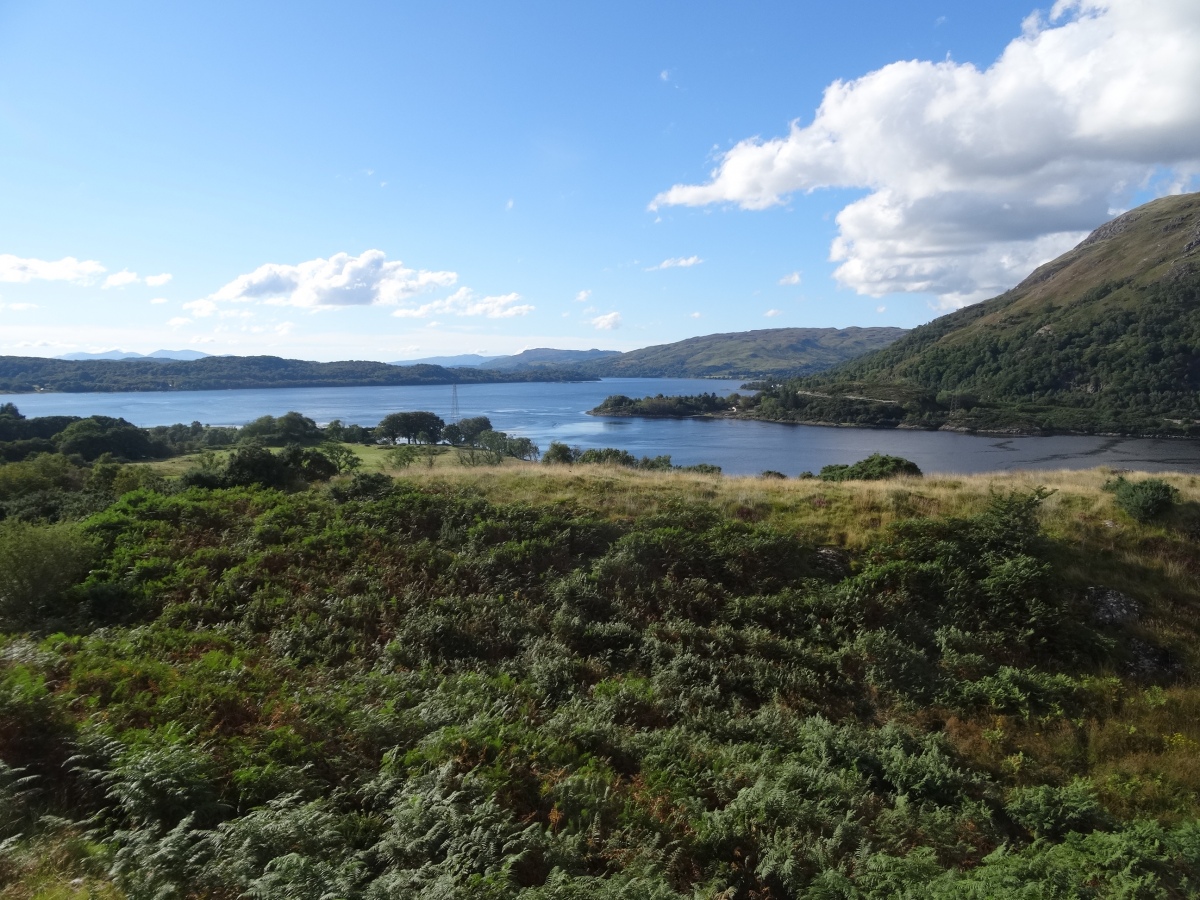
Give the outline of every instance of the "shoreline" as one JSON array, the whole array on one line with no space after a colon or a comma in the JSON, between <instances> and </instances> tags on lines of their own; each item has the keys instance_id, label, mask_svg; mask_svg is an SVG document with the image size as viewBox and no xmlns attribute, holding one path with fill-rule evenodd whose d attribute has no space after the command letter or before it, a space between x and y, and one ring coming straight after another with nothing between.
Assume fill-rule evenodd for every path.
<instances>
[{"instance_id":1,"label":"shoreline","mask_svg":"<svg viewBox=\"0 0 1200 900\"><path fill-rule=\"evenodd\" d=\"M1064 429L1023 430L1016 428L999 430L991 429L976 429L944 425L936 428L924 428L911 425L899 424L891 427L839 422L817 422L785 421L740 415L705 413L675 416L663 415L606 413L589 410L585 414L597 418L671 420L701 419L719 421L746 421L797 427L842 428L881 431L904 431L934 433L938 432L990 437L1050 437L1061 436L1134 439L1175 440L1189 442L1200 441L1200 436L1156 433L1128 433L1104 431L1093 432Z\"/></svg>"}]
</instances>

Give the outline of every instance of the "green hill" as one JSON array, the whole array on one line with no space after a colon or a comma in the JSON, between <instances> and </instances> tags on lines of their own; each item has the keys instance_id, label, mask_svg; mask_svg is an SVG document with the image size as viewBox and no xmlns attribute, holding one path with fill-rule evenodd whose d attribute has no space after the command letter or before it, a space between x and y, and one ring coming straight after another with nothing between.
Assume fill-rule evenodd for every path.
<instances>
[{"instance_id":1,"label":"green hill","mask_svg":"<svg viewBox=\"0 0 1200 900\"><path fill-rule=\"evenodd\" d=\"M207 357L196 360L132 359L114 360L66 360L0 356L0 393L25 393L38 391L77 392L171 391L261 388L402 385L577 380L587 380L594 377L568 368L501 371L471 367L451 369L436 365L401 366L371 361L316 362L265 356L243 357Z\"/></svg>"},{"instance_id":2,"label":"green hill","mask_svg":"<svg viewBox=\"0 0 1200 900\"><path fill-rule=\"evenodd\" d=\"M586 370L605 377L697 377L752 378L770 375L803 375L821 371L842 362L888 345L906 333L904 329L887 327L871 328L778 328L700 336L669 344L648 347L582 365Z\"/></svg>"},{"instance_id":3,"label":"green hill","mask_svg":"<svg viewBox=\"0 0 1200 900\"><path fill-rule=\"evenodd\" d=\"M916 329L884 349L817 376L770 387L746 414L776 420L1025 431L1066 430L1105 433L1200 435L1200 193L1162 198L1126 213L1097 229L1076 248L1036 270L1017 287L994 299L954 312Z\"/></svg>"}]
</instances>

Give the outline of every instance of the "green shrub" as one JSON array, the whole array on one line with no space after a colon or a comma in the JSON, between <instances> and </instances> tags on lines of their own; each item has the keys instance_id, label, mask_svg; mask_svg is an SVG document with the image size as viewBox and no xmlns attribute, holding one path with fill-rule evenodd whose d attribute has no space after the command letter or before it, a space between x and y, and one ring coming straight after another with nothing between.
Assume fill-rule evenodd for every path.
<instances>
[{"instance_id":1,"label":"green shrub","mask_svg":"<svg viewBox=\"0 0 1200 900\"><path fill-rule=\"evenodd\" d=\"M1013 819L1037 837L1059 839L1071 832L1089 832L1102 825L1107 819L1090 781L1077 778L1064 787L1045 785L1018 788L1013 791L1006 805L1006 810Z\"/></svg>"},{"instance_id":2,"label":"green shrub","mask_svg":"<svg viewBox=\"0 0 1200 900\"><path fill-rule=\"evenodd\" d=\"M876 453L852 465L836 464L823 467L820 471L819 478L824 481L879 480L902 476L919 477L923 474L917 465L904 458Z\"/></svg>"},{"instance_id":3,"label":"green shrub","mask_svg":"<svg viewBox=\"0 0 1200 900\"><path fill-rule=\"evenodd\" d=\"M1178 495L1178 490L1160 479L1149 479L1138 482L1131 482L1119 477L1113 486L1116 506L1138 522L1147 522L1159 516L1173 505Z\"/></svg>"},{"instance_id":4,"label":"green shrub","mask_svg":"<svg viewBox=\"0 0 1200 900\"><path fill-rule=\"evenodd\" d=\"M34 625L46 614L48 606L66 590L81 580L88 571L94 552L92 543L71 525L39 526L8 520L0 523L0 629L19 630Z\"/></svg>"}]
</instances>

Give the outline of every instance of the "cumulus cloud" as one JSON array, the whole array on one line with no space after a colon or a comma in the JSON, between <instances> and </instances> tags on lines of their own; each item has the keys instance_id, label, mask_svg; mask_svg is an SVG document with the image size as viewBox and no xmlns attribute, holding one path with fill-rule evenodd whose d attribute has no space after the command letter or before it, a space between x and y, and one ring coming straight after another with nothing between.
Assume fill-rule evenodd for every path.
<instances>
[{"instance_id":1,"label":"cumulus cloud","mask_svg":"<svg viewBox=\"0 0 1200 900\"><path fill-rule=\"evenodd\" d=\"M593 292L590 290L581 290L576 294L575 301L579 303L587 302Z\"/></svg>"},{"instance_id":2,"label":"cumulus cloud","mask_svg":"<svg viewBox=\"0 0 1200 900\"><path fill-rule=\"evenodd\" d=\"M106 268L95 260L79 260L73 257L65 257L56 261L49 261L32 258L23 258L8 254L0 254L0 282L19 283L28 283L34 280L63 281L79 284L89 284L97 277L105 272Z\"/></svg>"},{"instance_id":3,"label":"cumulus cloud","mask_svg":"<svg viewBox=\"0 0 1200 900\"><path fill-rule=\"evenodd\" d=\"M782 311L778 309L770 309L764 313L764 316L770 318L776 317L780 315Z\"/></svg>"},{"instance_id":4,"label":"cumulus cloud","mask_svg":"<svg viewBox=\"0 0 1200 900\"><path fill-rule=\"evenodd\" d=\"M158 275L146 276L144 279L145 284L154 287L162 286L171 281L173 276L169 273L163 273Z\"/></svg>"},{"instance_id":5,"label":"cumulus cloud","mask_svg":"<svg viewBox=\"0 0 1200 900\"><path fill-rule=\"evenodd\" d=\"M119 272L113 273L106 278L102 285L105 289L125 286L138 283L140 279L137 273L124 269Z\"/></svg>"},{"instance_id":6,"label":"cumulus cloud","mask_svg":"<svg viewBox=\"0 0 1200 900\"><path fill-rule=\"evenodd\" d=\"M230 302L260 302L315 310L354 306L403 304L432 289L450 287L457 281L457 275L452 272L407 269L401 261L389 261L381 250L369 250L356 257L341 252L327 259L315 259L295 265L266 264L229 282L207 299L215 303Z\"/></svg>"},{"instance_id":7,"label":"cumulus cloud","mask_svg":"<svg viewBox=\"0 0 1200 900\"><path fill-rule=\"evenodd\" d=\"M534 306L526 304L519 304L520 294L514 293L497 296L478 296L468 288L460 288L448 297L426 303L416 307L405 307L394 311L393 316L408 318L425 318L433 315L476 316L484 316L488 318L508 318L525 315L534 310Z\"/></svg>"},{"instance_id":8,"label":"cumulus cloud","mask_svg":"<svg viewBox=\"0 0 1200 900\"><path fill-rule=\"evenodd\" d=\"M189 317L174 317L168 320L168 325L174 328L180 327L186 325L191 324L193 320Z\"/></svg>"},{"instance_id":9,"label":"cumulus cloud","mask_svg":"<svg viewBox=\"0 0 1200 900\"><path fill-rule=\"evenodd\" d=\"M651 271L672 268L685 268L694 266L704 262L700 257L694 255L689 257L668 258L658 264L647 269L647 271Z\"/></svg>"},{"instance_id":10,"label":"cumulus cloud","mask_svg":"<svg viewBox=\"0 0 1200 900\"><path fill-rule=\"evenodd\" d=\"M650 206L728 204L755 211L783 203L794 193L829 187L868 189L868 195L842 209L830 257L840 264L834 275L843 284L873 297L896 291L933 293L945 307L964 305L1005 290L1038 264L1068 249L1142 188L1162 181L1162 191L1186 189L1200 169L1200 6L1194 0L1057 0L1047 17L1033 13L996 61L984 69L950 60L896 62L849 82L833 82L810 124L793 123L786 137L745 139L723 154L708 183L675 186L657 196Z\"/></svg>"},{"instance_id":11,"label":"cumulus cloud","mask_svg":"<svg viewBox=\"0 0 1200 900\"><path fill-rule=\"evenodd\" d=\"M778 283L783 286L793 286L801 284L801 272L795 271L780 278Z\"/></svg>"},{"instance_id":12,"label":"cumulus cloud","mask_svg":"<svg viewBox=\"0 0 1200 900\"><path fill-rule=\"evenodd\" d=\"M592 326L598 330L614 330L619 328L622 324L622 320L619 312L613 312L595 317L591 321Z\"/></svg>"},{"instance_id":13,"label":"cumulus cloud","mask_svg":"<svg viewBox=\"0 0 1200 900\"><path fill-rule=\"evenodd\" d=\"M0 300L0 310L26 311L38 308L36 304L25 302L7 303Z\"/></svg>"},{"instance_id":14,"label":"cumulus cloud","mask_svg":"<svg viewBox=\"0 0 1200 900\"><path fill-rule=\"evenodd\" d=\"M150 303L156 305L161 304L165 304L169 302L167 298L159 297L150 299Z\"/></svg>"},{"instance_id":15,"label":"cumulus cloud","mask_svg":"<svg viewBox=\"0 0 1200 900\"><path fill-rule=\"evenodd\" d=\"M690 314L690 317L694 319L698 319L702 317L702 314L699 312L694 312Z\"/></svg>"}]
</instances>

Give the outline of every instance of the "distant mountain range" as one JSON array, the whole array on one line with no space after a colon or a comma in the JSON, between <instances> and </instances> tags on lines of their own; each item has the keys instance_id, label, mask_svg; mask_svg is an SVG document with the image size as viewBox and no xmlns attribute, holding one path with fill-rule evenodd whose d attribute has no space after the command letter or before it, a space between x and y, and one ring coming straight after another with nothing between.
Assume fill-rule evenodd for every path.
<instances>
[{"instance_id":1,"label":"distant mountain range","mask_svg":"<svg viewBox=\"0 0 1200 900\"><path fill-rule=\"evenodd\" d=\"M563 350L544 348L528 349L516 355L502 356L484 356L476 354L467 354L454 356L431 357L413 360L395 361L392 365L406 365L427 364L451 367L484 367L496 370L507 370L531 367L564 366L574 366L587 361L621 355L619 351L593 350Z\"/></svg>"},{"instance_id":2,"label":"distant mountain range","mask_svg":"<svg viewBox=\"0 0 1200 900\"><path fill-rule=\"evenodd\" d=\"M151 358L70 360L0 356L0 393L163 391L213 390L298 387L372 386L589 380L594 377L569 369L522 369L503 371L475 368L450 369L431 365L396 366L376 361L315 362L268 357L209 356L196 360L168 360Z\"/></svg>"},{"instance_id":3,"label":"distant mountain range","mask_svg":"<svg viewBox=\"0 0 1200 900\"><path fill-rule=\"evenodd\" d=\"M792 376L817 372L896 341L906 333L905 329L884 327L872 328L782 328L707 335L626 352L594 349L587 350L529 349L513 356L486 357L475 354L399 362L395 365L431 364L449 366L466 366L504 371L569 367L596 377L670 377L757 378L767 376Z\"/></svg>"},{"instance_id":4,"label":"distant mountain range","mask_svg":"<svg viewBox=\"0 0 1200 900\"><path fill-rule=\"evenodd\" d=\"M73 361L90 360L126 360L143 359L176 360L188 361L206 358L210 355L199 351L184 349L175 351L169 350L158 350L149 354L145 354L116 350L97 353L76 352L56 357L56 359Z\"/></svg>"},{"instance_id":5,"label":"distant mountain range","mask_svg":"<svg viewBox=\"0 0 1200 900\"><path fill-rule=\"evenodd\" d=\"M211 356L192 350L160 351L146 355L116 351L98 354L77 353L55 359L27 357L0 357L0 392L58 391L65 392L164 391L319 386L391 385L591 380L604 377L691 377L740 378L777 377L814 372L895 341L906 332L896 328L803 329L785 328L710 335L624 353L608 350L564 350L540 347L506 357L486 357L476 354L428 358L444 362L407 361L392 363L353 361L323 363L267 357Z\"/></svg>"}]
</instances>

